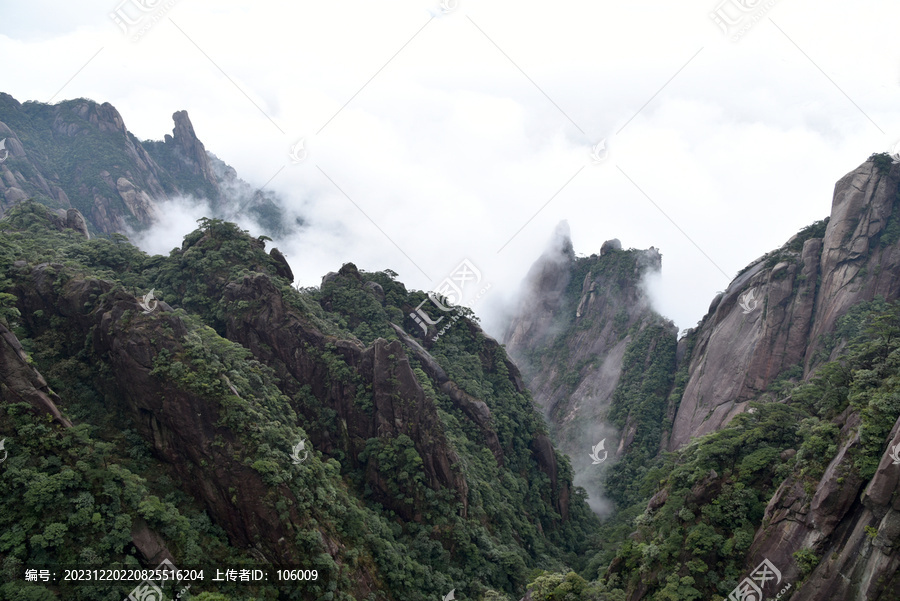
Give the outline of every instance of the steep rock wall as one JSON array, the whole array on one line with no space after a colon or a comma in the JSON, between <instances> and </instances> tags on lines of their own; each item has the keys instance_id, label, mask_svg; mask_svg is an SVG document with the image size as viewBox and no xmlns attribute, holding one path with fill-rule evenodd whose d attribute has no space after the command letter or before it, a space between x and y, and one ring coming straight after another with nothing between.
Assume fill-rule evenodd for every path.
<instances>
[{"instance_id":1,"label":"steep rock wall","mask_svg":"<svg viewBox=\"0 0 900 601\"><path fill-rule=\"evenodd\" d=\"M719 429L745 408L747 401L760 395L784 372L794 367L799 377L806 377L839 349L826 348L825 339L839 317L857 303L879 296L892 301L900 296L900 245L898 241L900 222L900 166L880 167L870 160L836 183L831 215L824 232L814 227L792 238L783 247L756 261L734 280L720 297L715 298L696 333L697 342L690 360L690 378L677 410L667 448L674 451L693 438Z\"/></svg>"}]
</instances>

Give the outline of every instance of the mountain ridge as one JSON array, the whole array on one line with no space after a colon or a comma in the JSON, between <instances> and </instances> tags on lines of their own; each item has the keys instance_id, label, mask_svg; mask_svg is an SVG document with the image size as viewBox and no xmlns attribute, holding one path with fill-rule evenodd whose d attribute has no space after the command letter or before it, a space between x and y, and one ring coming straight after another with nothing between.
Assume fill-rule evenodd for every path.
<instances>
[{"instance_id":1,"label":"mountain ridge","mask_svg":"<svg viewBox=\"0 0 900 601\"><path fill-rule=\"evenodd\" d=\"M522 594L534 570L561 570L597 527L581 493L572 488L569 461L555 450L516 369L500 346L466 316L440 337L424 336L409 314L427 295L406 289L390 272L366 273L347 263L315 292L299 293L262 241L219 219L206 219L168 257L148 256L121 239L90 238L71 228L59 229L52 209L25 200L9 210L0 223L6 233L0 239L0 319L4 344L0 366L0 431L11 453L0 473L7 494L0 503L1 528L12 533L0 543L0 598L62 594L71 599L122 599L134 585L44 586L22 582L22 568L32 565L152 566L165 557L180 567L205 564L316 568L320 581L297 586L216 587L234 598L427 599L455 588L461 597ZM289 458L298 441L306 441L309 457L298 464ZM159 303L142 304L137 290L152 290Z\"/></svg>"},{"instance_id":2,"label":"mountain ridge","mask_svg":"<svg viewBox=\"0 0 900 601\"><path fill-rule=\"evenodd\" d=\"M0 598L122 599L132 588L123 584L74 588L22 582L21 571L31 565L153 566L164 559L183 565L315 567L322 579L303 588L272 585L196 590L203 601L249 598L430 599L454 590L460 599L551 601L660 601L733 598L759 566L778 569L778 584L792 601L900 598L900 472L892 455L900 430L900 169L888 155L874 155L835 184L831 213L743 269L684 335L652 306L643 281L663 268L659 249L625 249L613 238L590 256L577 256L566 225L561 223L523 283L524 293L500 343L482 331L473 312L461 306L446 332L415 318L428 293L405 288L394 271L366 272L347 262L312 289L297 290L284 255L222 218L240 213L240 201L279 228L289 228L275 196L259 196L198 139L186 111L173 114L174 132L160 141L137 141L113 106L81 99L50 105L17 102L6 94L0 97L0 132L10 153L0 166L0 426L9 456L0 466ZM167 255L146 255L117 233L148 225L175 194L208 200L215 211ZM301 443L309 453L302 460L290 453ZM145 302L152 289L159 304Z\"/></svg>"},{"instance_id":3,"label":"mountain ridge","mask_svg":"<svg viewBox=\"0 0 900 601\"><path fill-rule=\"evenodd\" d=\"M209 217L249 217L260 224L267 234L278 236L296 231L304 223L289 223L282 202L275 193L255 189L238 177L235 170L208 151L197 136L186 110L173 113L174 130L161 141L141 141L128 130L120 113L109 103L100 104L88 99L65 100L53 105L36 102L20 103L10 95L0 92L0 138L6 138L9 155L0 164L0 217L16 203L31 197L58 210L77 209L93 234L128 234L146 229L159 221L164 206L174 198L184 197L195 203L207 203L213 212Z\"/></svg>"}]
</instances>

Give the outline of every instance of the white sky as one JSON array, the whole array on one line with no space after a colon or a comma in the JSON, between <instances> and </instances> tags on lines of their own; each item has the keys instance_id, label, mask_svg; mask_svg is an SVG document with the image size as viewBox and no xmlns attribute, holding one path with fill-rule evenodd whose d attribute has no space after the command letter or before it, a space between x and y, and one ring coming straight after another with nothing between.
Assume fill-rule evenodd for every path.
<instances>
[{"instance_id":1,"label":"white sky","mask_svg":"<svg viewBox=\"0 0 900 601\"><path fill-rule=\"evenodd\" d=\"M721 0L610 2L452 1L457 9L442 15L437 0L385 3L161 0L0 1L1 89L21 101L85 97L113 104L139 139L160 139L172 130L171 113L186 108L204 145L255 186L267 184L314 225L303 236L278 242L303 285L317 285L322 275L351 260L365 270L394 269L409 287L429 290L468 257L492 288L478 306L487 330L497 336L502 310L512 302L521 280L561 220L568 219L577 254L597 253L604 239L620 238L625 248L657 246L663 254L663 278L653 286L659 310L683 328L695 325L712 299L744 265L781 244L802 227L829 214L834 182L873 153L890 150L900 137L900 47L896 42L900 4L891 0L857 2L780 0L738 41L729 41L709 16ZM108 15L114 11L135 17L140 6L172 8L138 42L130 41ZM147 248L163 252L194 227L190 210L174 205ZM590 148L605 137L610 153L601 164L591 164ZM302 163L292 164L288 152L301 137L309 154ZM726 0L725 13L735 16L737 0Z\"/></svg>"}]
</instances>

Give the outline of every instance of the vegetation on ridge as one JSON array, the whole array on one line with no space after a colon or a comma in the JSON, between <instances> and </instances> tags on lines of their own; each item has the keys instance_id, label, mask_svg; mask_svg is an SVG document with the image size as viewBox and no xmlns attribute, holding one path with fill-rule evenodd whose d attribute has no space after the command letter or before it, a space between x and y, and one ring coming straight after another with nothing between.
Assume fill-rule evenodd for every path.
<instances>
[{"instance_id":1,"label":"vegetation on ridge","mask_svg":"<svg viewBox=\"0 0 900 601\"><path fill-rule=\"evenodd\" d=\"M215 524L203 502L189 495L171 468L133 426L115 382L115 370L73 320L51 307L28 313L34 269L51 276L54 293L65 297L80 282L100 282L78 320L110 308L123 294L140 296L153 288L157 297L177 309L162 315L187 329L183 339L172 338L165 328L146 331L166 348L154 356L152 376L167 393L192 395L219 416L220 443L233 465L254 470L272 493L258 501L282 516L282 524L294 533L294 548L307 567L319 569L320 581L299 587L194 584L191 595L221 591L226 599L348 599L359 584L350 576L359 569L378 575L370 599L433 599L455 588L457 599L516 599L542 570L558 571L573 563L597 525L580 492L574 489L565 521L553 507L556 491L536 465L529 441L546 429L527 395L512 387L503 351L467 319L459 320L431 349L436 361L462 388L489 406L505 458L498 466L472 422L411 357L421 387L437 406L440 425L459 458L468 489L468 513L463 516L449 491L421 487L419 458L407 436L370 439L361 457L328 456L315 449L300 467L290 464L289 449L318 429L342 427L324 413L324 399L313 398L308 388L291 397L284 392L284 375L257 360L248 350L225 338L223 288L253 273L270 278L290 306L327 335L371 342L375 336L394 337L388 323L405 315L422 293L408 293L390 272L360 275L383 286L387 300L377 308L370 301L371 293L358 283L340 279L316 292L300 293L278 277L263 244L226 222L207 220L167 257L145 255L121 237L86 239L73 231L48 228L48 209L28 201L13 208L0 223L0 271L3 275L0 315L21 342L32 362L62 400L58 408L76 425L71 430L51 423L28 404L0 404L0 430L11 453L0 472L0 572L0 599L52 599L56 590L70 599L122 599L134 586L102 584L67 587L22 582L22 568L40 565L106 567L136 565L142 560L132 542L132 531L142 523L162 535L178 566L257 564L246 550L234 545L224 524ZM399 496L416 489L424 521L409 521L372 501L367 490L366 458L375 453L384 479ZM146 316L129 309L115 327L157 327L160 312ZM564 456L557 454L559 486L571 486L571 471ZM335 355L333 376L355 386L353 376ZM314 407L322 419L309 421L293 408ZM275 491L283 487L298 504L286 504ZM197 473L197 478L212 478L217 466L211 465ZM360 411L366 411L368 391L359 390Z\"/></svg>"}]
</instances>

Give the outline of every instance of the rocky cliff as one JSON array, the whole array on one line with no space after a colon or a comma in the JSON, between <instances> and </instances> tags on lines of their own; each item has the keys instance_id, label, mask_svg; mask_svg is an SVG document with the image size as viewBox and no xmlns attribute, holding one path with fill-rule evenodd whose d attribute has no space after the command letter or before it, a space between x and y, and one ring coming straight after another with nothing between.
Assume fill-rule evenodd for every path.
<instances>
[{"instance_id":1,"label":"rocky cliff","mask_svg":"<svg viewBox=\"0 0 900 601\"><path fill-rule=\"evenodd\" d=\"M897 168L870 160L836 183L830 218L806 228L780 247L746 267L712 303L706 316L681 342L679 353L690 374L683 393L670 408L673 422L665 446L673 451L695 437L717 430L747 408L747 401L765 393L779 377L804 378L841 349L827 342L837 319L858 303L878 297L893 301L900 293L900 203ZM652 248L636 263L640 267L623 279L597 277L590 267L582 280L572 283L576 261L564 226L558 230L550 249L537 261L526 278L522 301L504 340L512 355L525 367L531 389L556 426L573 419L566 407L591 405L600 410L603 404L586 399L609 399L618 382L624 351L632 338L618 335L653 313L639 282L643 272L660 268L659 252ZM617 241L610 241L594 260L599 267L622 252ZM594 325L592 315L604 316ZM558 345L554 353L549 353L553 341ZM684 356L689 341L693 352ZM569 388L560 384L568 376Z\"/></svg>"},{"instance_id":2,"label":"rocky cliff","mask_svg":"<svg viewBox=\"0 0 900 601\"><path fill-rule=\"evenodd\" d=\"M784 568L782 575L786 582L805 580L804 585L790 598L794 601L816 601L824 599L900 599L900 554L896 549L900 534L900 471L890 448L885 451L873 476L867 482L853 465L854 451L858 451L860 419L856 413L848 412L836 422L842 427L840 448L811 492L802 475L796 473L782 483L767 504L762 526L757 532L747 559L747 565L757 565L765 558ZM817 563L811 566L798 562L794 554L806 548ZM900 432L900 418L886 439L896 441Z\"/></svg>"},{"instance_id":3,"label":"rocky cliff","mask_svg":"<svg viewBox=\"0 0 900 601\"><path fill-rule=\"evenodd\" d=\"M576 258L566 223L561 223L557 228L547 249L530 270L524 283L519 309L509 325L504 341L510 354L523 369L527 384L547 416L557 445L569 455L576 473L576 483L589 491L594 510L604 514L608 511L601 501L601 479L604 472L590 456L592 449L601 441L605 441L602 456L621 457L635 441L656 451L659 445L659 433L649 432L636 420L621 384L622 374L628 370L625 360L646 365L665 347L675 347L676 328L652 310L642 283L645 275L661 270L661 254L654 248L643 250L623 250L619 240L610 240L601 245L599 254ZM664 371L667 375L674 370L674 353ZM663 402L668 391L667 380L662 386ZM647 409L658 414L661 406Z\"/></svg>"},{"instance_id":4,"label":"rocky cliff","mask_svg":"<svg viewBox=\"0 0 900 601\"><path fill-rule=\"evenodd\" d=\"M826 345L837 319L855 305L878 296L894 301L900 293L900 202L900 170L887 164L870 160L837 182L829 220L806 228L780 248L748 266L711 305L701 324L689 335L697 340L689 363L690 378L677 409L668 446L673 450L687 443L690 438L717 430L746 408L748 400L758 397L780 376L790 374L795 378L806 378L819 365L841 351L839 347Z\"/></svg>"},{"instance_id":5,"label":"rocky cliff","mask_svg":"<svg viewBox=\"0 0 900 601\"><path fill-rule=\"evenodd\" d=\"M622 251L616 240L603 245L599 256L576 259L564 230L559 228L551 246L527 275L522 303L504 339L547 415L561 448L570 453L588 491L611 501L591 506L609 517L591 563L597 567L594 594L623 595L625 599L741 598L759 584L764 596L819 601L833 599L886 600L900 597L897 501L899 497L897 446L899 406L895 390L900 277L900 167L886 155L875 155L836 184L830 217L803 229L782 246L748 265L710 305L707 315L675 345L674 332L650 307L638 283L647 269L660 269L656 251ZM600 466L588 465L587 452L603 438L612 461ZM770 579L752 580L760 566L775 566Z\"/></svg>"},{"instance_id":6,"label":"rocky cliff","mask_svg":"<svg viewBox=\"0 0 900 601\"><path fill-rule=\"evenodd\" d=\"M319 289L295 290L286 257L222 218L246 204L281 228L278 200L255 191L201 144L186 113L177 112L173 134L158 142L136 140L113 107L79 99L50 106L0 96L0 502L0 598L124 598L132 586L24 583L25 566L152 566L165 558L179 565L256 565L315 568L322 577L301 590L273 585L208 589L230 598L433 599L454 590L458 599L603 601L767 597L807 601L835 599L889 601L900 598L900 293L900 164L876 154L837 183L830 214L747 267L711 303L703 320L678 341L674 325L652 310L641 281L663 265L658 250L623 249L618 239L602 243L597 254L579 258L563 223L524 282L522 301L500 345L481 330L471 312L461 307L437 329L416 317L427 293L407 290L392 271L363 272L350 262L325 276ZM111 232L147 226L176 194L209 201L216 211L167 256L147 256ZM607 518L599 525L588 506Z\"/></svg>"}]
</instances>

